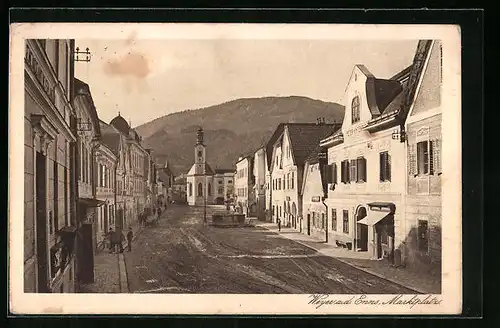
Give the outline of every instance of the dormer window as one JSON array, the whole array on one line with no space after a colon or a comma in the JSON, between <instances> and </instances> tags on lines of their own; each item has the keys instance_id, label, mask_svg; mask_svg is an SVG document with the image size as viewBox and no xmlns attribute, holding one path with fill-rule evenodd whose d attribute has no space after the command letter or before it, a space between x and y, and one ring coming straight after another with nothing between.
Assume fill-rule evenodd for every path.
<instances>
[{"instance_id":1,"label":"dormer window","mask_svg":"<svg viewBox=\"0 0 500 328\"><path fill-rule=\"evenodd\" d=\"M355 97L354 97L352 101L351 106L352 122L353 124L360 121L360 111L359 107L360 107L359 101L359 97L357 96Z\"/></svg>"}]
</instances>

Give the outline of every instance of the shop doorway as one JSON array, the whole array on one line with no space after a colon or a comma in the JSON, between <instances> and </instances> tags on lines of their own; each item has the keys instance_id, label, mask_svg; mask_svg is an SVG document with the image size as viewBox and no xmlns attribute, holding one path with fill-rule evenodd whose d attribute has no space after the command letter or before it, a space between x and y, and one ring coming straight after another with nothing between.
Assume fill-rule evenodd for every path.
<instances>
[{"instance_id":1,"label":"shop doorway","mask_svg":"<svg viewBox=\"0 0 500 328\"><path fill-rule=\"evenodd\" d=\"M307 217L307 234L310 235L311 218L311 216L308 212Z\"/></svg>"}]
</instances>

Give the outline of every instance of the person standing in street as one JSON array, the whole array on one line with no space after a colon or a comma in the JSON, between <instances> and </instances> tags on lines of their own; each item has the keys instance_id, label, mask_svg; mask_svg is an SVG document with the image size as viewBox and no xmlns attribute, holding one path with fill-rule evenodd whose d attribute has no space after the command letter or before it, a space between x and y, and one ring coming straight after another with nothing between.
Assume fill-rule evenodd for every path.
<instances>
[{"instance_id":1,"label":"person standing in street","mask_svg":"<svg viewBox=\"0 0 500 328\"><path fill-rule=\"evenodd\" d=\"M278 230L281 231L281 219L278 218L277 221L278 226Z\"/></svg>"},{"instance_id":2,"label":"person standing in street","mask_svg":"<svg viewBox=\"0 0 500 328\"><path fill-rule=\"evenodd\" d=\"M128 243L127 250L129 252L131 252L132 248L132 244L133 234L132 227L129 227L129 229L127 235L127 239Z\"/></svg>"}]
</instances>

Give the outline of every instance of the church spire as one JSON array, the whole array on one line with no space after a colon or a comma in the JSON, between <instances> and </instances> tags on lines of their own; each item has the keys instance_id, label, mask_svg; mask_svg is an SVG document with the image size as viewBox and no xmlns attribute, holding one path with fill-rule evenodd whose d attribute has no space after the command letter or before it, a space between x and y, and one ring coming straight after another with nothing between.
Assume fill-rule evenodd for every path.
<instances>
[{"instance_id":1,"label":"church spire","mask_svg":"<svg viewBox=\"0 0 500 328\"><path fill-rule=\"evenodd\" d=\"M204 133L202 128L200 126L197 131L197 145L203 145L204 139L203 141L204 137Z\"/></svg>"}]
</instances>

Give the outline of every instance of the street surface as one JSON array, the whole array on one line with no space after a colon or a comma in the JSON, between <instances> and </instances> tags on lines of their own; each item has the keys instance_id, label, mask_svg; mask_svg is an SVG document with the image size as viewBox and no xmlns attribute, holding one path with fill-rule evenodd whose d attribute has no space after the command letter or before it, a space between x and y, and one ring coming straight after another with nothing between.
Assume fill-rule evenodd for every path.
<instances>
[{"instance_id":1,"label":"street surface","mask_svg":"<svg viewBox=\"0 0 500 328\"><path fill-rule=\"evenodd\" d=\"M280 236L263 228L221 228L208 226L203 223L203 207L192 207L180 205L169 205L168 209L159 222L159 227L145 227L133 244L132 252L126 252L125 256L130 292L139 293L275 293L310 294L314 293L333 294L393 294L416 293L411 290L360 270L333 258L324 256L309 248ZM207 218L218 208L211 206L207 208Z\"/></svg>"}]
</instances>

